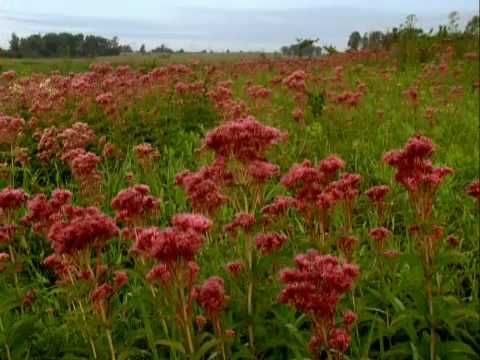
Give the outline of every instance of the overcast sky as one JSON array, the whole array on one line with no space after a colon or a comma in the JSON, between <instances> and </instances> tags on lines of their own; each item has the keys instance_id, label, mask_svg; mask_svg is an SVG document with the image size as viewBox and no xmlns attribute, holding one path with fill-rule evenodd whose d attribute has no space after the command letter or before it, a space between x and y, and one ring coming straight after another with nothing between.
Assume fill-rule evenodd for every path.
<instances>
[{"instance_id":1,"label":"overcast sky","mask_svg":"<svg viewBox=\"0 0 480 360\"><path fill-rule=\"evenodd\" d=\"M479 0L245 0L239 1L223 0L15 0L0 0L0 47L7 47L12 31L23 37L33 33L60 32L80 32L108 37L119 36L121 44L128 43L135 49L145 42L147 49L164 44L175 49L196 50L208 49L219 50L278 50L281 46L293 43L297 37L318 37L322 45L332 44L341 49L345 48L349 34L354 30L362 32L391 28L402 23L407 15L413 13L417 15L420 25L427 30L447 22L448 14L453 10L460 11L462 26L474 15L479 13Z\"/></svg>"}]
</instances>

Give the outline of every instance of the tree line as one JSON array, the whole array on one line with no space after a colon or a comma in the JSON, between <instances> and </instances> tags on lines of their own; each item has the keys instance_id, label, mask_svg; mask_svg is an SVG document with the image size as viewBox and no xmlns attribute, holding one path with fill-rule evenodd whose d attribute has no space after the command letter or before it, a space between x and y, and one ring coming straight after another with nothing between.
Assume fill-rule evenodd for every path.
<instances>
[{"instance_id":1,"label":"tree line","mask_svg":"<svg viewBox=\"0 0 480 360\"><path fill-rule=\"evenodd\" d=\"M120 45L117 37L110 39L99 36L67 33L59 33L35 34L22 38L13 33L9 42L9 50L0 50L0 55L19 58L24 57L84 57L107 56L114 56L126 52L132 52L130 45Z\"/></svg>"},{"instance_id":2,"label":"tree line","mask_svg":"<svg viewBox=\"0 0 480 360\"><path fill-rule=\"evenodd\" d=\"M351 33L348 40L348 50L352 51L363 50L368 50L391 49L393 45L405 40L415 38L422 39L458 39L468 37L478 37L480 30L479 16L475 15L467 24L463 32L460 28L460 16L458 12L454 11L448 15L448 24L439 26L437 30L431 29L427 32L417 26L418 19L414 14L408 15L404 23L399 26L383 32L378 30L369 32L362 35L357 31Z\"/></svg>"},{"instance_id":3,"label":"tree line","mask_svg":"<svg viewBox=\"0 0 480 360\"><path fill-rule=\"evenodd\" d=\"M395 47L404 47L412 42L422 50L422 46L426 48L434 42L444 40L469 40L478 41L480 30L479 16L475 15L467 24L464 30L460 30L460 16L458 12L454 11L448 15L448 23L445 25L440 25L436 31L432 29L426 33L422 28L417 26L418 20L414 14L408 15L404 23L398 26L384 32L379 30L367 32L362 35L359 31L353 31L348 38L347 51L370 50L390 50ZM325 46L318 46L319 39L298 38L295 44L281 47L280 52L286 56L296 56L300 57L305 56L319 56L324 53L331 54L338 51L333 45Z\"/></svg>"}]
</instances>

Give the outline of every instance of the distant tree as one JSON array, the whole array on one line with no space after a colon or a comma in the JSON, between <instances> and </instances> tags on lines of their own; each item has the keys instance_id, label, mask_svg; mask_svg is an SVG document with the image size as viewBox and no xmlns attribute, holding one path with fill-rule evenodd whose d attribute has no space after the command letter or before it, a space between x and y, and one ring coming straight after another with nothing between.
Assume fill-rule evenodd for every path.
<instances>
[{"instance_id":1,"label":"distant tree","mask_svg":"<svg viewBox=\"0 0 480 360\"><path fill-rule=\"evenodd\" d=\"M381 48L383 44L384 35L383 32L379 31L373 31L369 33L368 40L368 48L373 50L377 50Z\"/></svg>"},{"instance_id":2,"label":"distant tree","mask_svg":"<svg viewBox=\"0 0 480 360\"><path fill-rule=\"evenodd\" d=\"M413 29L415 28L418 21L418 20L415 14L408 14L405 20L404 27L407 29Z\"/></svg>"},{"instance_id":3,"label":"distant tree","mask_svg":"<svg viewBox=\"0 0 480 360\"><path fill-rule=\"evenodd\" d=\"M120 53L132 53L133 51L130 45L121 45L120 48Z\"/></svg>"},{"instance_id":4,"label":"distant tree","mask_svg":"<svg viewBox=\"0 0 480 360\"><path fill-rule=\"evenodd\" d=\"M368 49L369 47L369 38L368 33L364 33L364 34L361 40L361 45L362 49Z\"/></svg>"},{"instance_id":5,"label":"distant tree","mask_svg":"<svg viewBox=\"0 0 480 360\"><path fill-rule=\"evenodd\" d=\"M336 48L332 45L326 45L328 46L323 46L324 49L329 55L334 54L338 52Z\"/></svg>"},{"instance_id":6,"label":"distant tree","mask_svg":"<svg viewBox=\"0 0 480 360\"><path fill-rule=\"evenodd\" d=\"M9 43L10 49L9 49L12 56L16 57L20 55L20 40L18 36L14 33L12 33L10 42Z\"/></svg>"},{"instance_id":7,"label":"distant tree","mask_svg":"<svg viewBox=\"0 0 480 360\"><path fill-rule=\"evenodd\" d=\"M322 51L322 47L313 45L318 41L318 39L312 40L314 39L297 39L296 43L289 46L282 46L279 51L285 56L311 56L309 57L316 56L320 56Z\"/></svg>"},{"instance_id":8,"label":"distant tree","mask_svg":"<svg viewBox=\"0 0 480 360\"><path fill-rule=\"evenodd\" d=\"M447 29L449 33L454 34L459 33L460 31L459 23L460 21L460 15L458 11L452 11L448 16L449 21L448 24Z\"/></svg>"},{"instance_id":9,"label":"distant tree","mask_svg":"<svg viewBox=\"0 0 480 360\"><path fill-rule=\"evenodd\" d=\"M319 41L318 37L317 39L297 38L296 41L297 41L296 46L297 44L297 54L300 58L301 57L305 54L310 55L313 53L312 49L313 51L314 45Z\"/></svg>"},{"instance_id":10,"label":"distant tree","mask_svg":"<svg viewBox=\"0 0 480 360\"><path fill-rule=\"evenodd\" d=\"M465 33L470 34L475 36L479 36L480 34L480 18L478 15L474 15L467 24L465 29Z\"/></svg>"},{"instance_id":11,"label":"distant tree","mask_svg":"<svg viewBox=\"0 0 480 360\"><path fill-rule=\"evenodd\" d=\"M146 53L146 49L145 44L142 44L139 50L139 51L141 54L145 54Z\"/></svg>"},{"instance_id":12,"label":"distant tree","mask_svg":"<svg viewBox=\"0 0 480 360\"><path fill-rule=\"evenodd\" d=\"M353 50L358 50L361 42L362 38L359 32L357 31L355 31L351 33L351 34L348 41L348 47Z\"/></svg>"},{"instance_id":13,"label":"distant tree","mask_svg":"<svg viewBox=\"0 0 480 360\"><path fill-rule=\"evenodd\" d=\"M12 56L35 57L67 57L98 56L111 56L119 54L121 46L119 45L118 38L108 39L102 37L91 35L85 36L82 34L73 34L64 32L62 33L48 33L44 35L36 34L24 38L20 38L13 34L10 43L10 53Z\"/></svg>"},{"instance_id":14,"label":"distant tree","mask_svg":"<svg viewBox=\"0 0 480 360\"><path fill-rule=\"evenodd\" d=\"M163 44L159 47L155 48L150 51L153 53L159 53L170 54L174 52L173 50L169 48L164 44Z\"/></svg>"}]
</instances>

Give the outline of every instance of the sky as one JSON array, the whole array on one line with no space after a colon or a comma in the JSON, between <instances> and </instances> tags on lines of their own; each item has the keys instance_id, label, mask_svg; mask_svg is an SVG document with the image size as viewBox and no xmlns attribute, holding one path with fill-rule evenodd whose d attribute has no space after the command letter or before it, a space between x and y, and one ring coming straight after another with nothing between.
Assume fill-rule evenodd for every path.
<instances>
[{"instance_id":1,"label":"sky","mask_svg":"<svg viewBox=\"0 0 480 360\"><path fill-rule=\"evenodd\" d=\"M121 44L128 44L137 50L143 42L148 50L163 44L177 50L182 48L188 51L212 50L219 51L231 50L264 51L274 51L285 45L294 43L296 38L303 37L320 38L320 45L333 45L340 49L345 49L350 32L356 30L361 33L377 30L386 30L402 23L408 14L417 14L418 25L427 30L447 23L449 13L454 10L460 12L462 28L471 17L479 13L479 0L473 0L236 0L92 0L0 0L0 47L7 48L12 31L23 37L34 33L63 32L93 34L111 38L118 35Z\"/></svg>"}]
</instances>

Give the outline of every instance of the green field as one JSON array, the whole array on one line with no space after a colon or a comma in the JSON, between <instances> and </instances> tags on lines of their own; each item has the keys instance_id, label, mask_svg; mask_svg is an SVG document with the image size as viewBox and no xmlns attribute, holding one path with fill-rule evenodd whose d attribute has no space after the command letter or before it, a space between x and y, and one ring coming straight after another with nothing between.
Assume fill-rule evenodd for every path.
<instances>
[{"instance_id":1,"label":"green field","mask_svg":"<svg viewBox=\"0 0 480 360\"><path fill-rule=\"evenodd\" d=\"M95 59L0 59L0 72L16 71L0 78L0 253L0 359L478 359L480 351L479 278L479 199L466 194L467 186L479 178L479 52L467 55L441 47L426 61L402 61L390 52L343 53L317 58L287 58L256 54L129 56ZM410 141L422 141L406 158L400 175L382 159L389 150L402 148ZM319 252L296 285L288 282L281 269L296 267L306 259L293 259L313 248ZM376 185L386 185L391 189L379 206L371 203L365 192ZM54 189L71 190L73 206L48 203ZM264 209L280 196L291 196L288 209L274 211L275 216ZM345 165L329 174L322 160L334 153ZM279 296L287 284L305 295L281 302ZM235 232L224 228L240 213L248 213L250 223L240 222ZM197 226L172 219L180 213L196 213ZM392 233L383 243L368 233L381 226ZM138 184L148 185L149 193L132 190L120 200L117 193ZM349 283L345 277L349 264L356 264L360 272ZM450 167L454 172L440 179L431 167ZM201 214L212 221L207 230L198 230ZM239 273L228 271L227 263L241 262ZM202 283L213 275L223 278L223 287L214 282ZM349 309L357 315L352 325L344 315ZM348 183L348 174L359 174L362 181ZM435 146L422 154L429 137ZM322 198L332 202L328 207L321 205ZM308 159L312 164L293 168ZM30 198L14 191L21 188Z\"/></svg>"}]
</instances>

